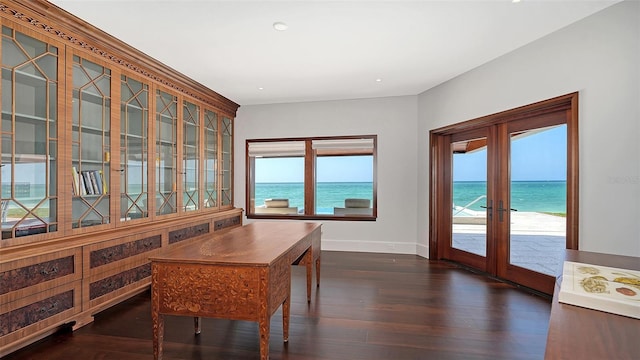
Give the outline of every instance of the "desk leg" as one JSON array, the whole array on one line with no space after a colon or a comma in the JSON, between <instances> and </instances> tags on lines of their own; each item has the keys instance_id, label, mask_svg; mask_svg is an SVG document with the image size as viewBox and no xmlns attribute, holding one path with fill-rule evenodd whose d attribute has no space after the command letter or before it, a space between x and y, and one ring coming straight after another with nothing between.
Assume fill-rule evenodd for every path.
<instances>
[{"instance_id":1,"label":"desk leg","mask_svg":"<svg viewBox=\"0 0 640 360\"><path fill-rule=\"evenodd\" d=\"M289 333L290 311L290 294L289 294L283 303L283 338L285 343L288 342L289 337Z\"/></svg>"},{"instance_id":2,"label":"desk leg","mask_svg":"<svg viewBox=\"0 0 640 360\"><path fill-rule=\"evenodd\" d=\"M309 304L311 301L311 286L312 282L313 264L312 251L308 250L305 254L303 258L304 263L306 267L306 274L307 296L307 300Z\"/></svg>"},{"instance_id":3,"label":"desk leg","mask_svg":"<svg viewBox=\"0 0 640 360\"><path fill-rule=\"evenodd\" d=\"M154 308L152 312L153 339L153 352L155 360L162 360L163 347L164 327L164 319L163 315L159 314L156 308L154 302Z\"/></svg>"},{"instance_id":4,"label":"desk leg","mask_svg":"<svg viewBox=\"0 0 640 360\"><path fill-rule=\"evenodd\" d=\"M260 360L269 360L269 349L270 327L270 320L266 306L260 310L259 319L258 324L259 322L260 347Z\"/></svg>"},{"instance_id":5,"label":"desk leg","mask_svg":"<svg viewBox=\"0 0 640 360\"><path fill-rule=\"evenodd\" d=\"M315 262L316 264L316 279L317 287L319 287L320 283L320 281L321 257L319 254Z\"/></svg>"},{"instance_id":6,"label":"desk leg","mask_svg":"<svg viewBox=\"0 0 640 360\"><path fill-rule=\"evenodd\" d=\"M201 317L194 317L194 332L197 336L198 335L201 333Z\"/></svg>"},{"instance_id":7,"label":"desk leg","mask_svg":"<svg viewBox=\"0 0 640 360\"><path fill-rule=\"evenodd\" d=\"M160 292L158 282L159 284L159 266L152 262L152 274L151 297L152 326L153 336L153 354L155 360L162 360L163 350L164 324L164 318L162 314L160 314Z\"/></svg>"}]
</instances>

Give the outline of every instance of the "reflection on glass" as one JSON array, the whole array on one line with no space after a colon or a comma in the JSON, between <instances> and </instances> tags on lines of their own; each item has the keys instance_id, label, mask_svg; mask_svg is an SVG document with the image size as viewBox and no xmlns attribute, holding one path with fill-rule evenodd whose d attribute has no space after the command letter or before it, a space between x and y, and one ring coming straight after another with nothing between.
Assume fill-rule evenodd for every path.
<instances>
[{"instance_id":1,"label":"reflection on glass","mask_svg":"<svg viewBox=\"0 0 640 360\"><path fill-rule=\"evenodd\" d=\"M0 216L2 224L2 239L11 238L56 231L57 227L57 194L56 190L57 158L57 135L55 131L57 107L57 48L6 27L2 27L2 154L0 167L1 171L0 183L1 187Z\"/></svg>"},{"instance_id":2,"label":"reflection on glass","mask_svg":"<svg viewBox=\"0 0 640 360\"><path fill-rule=\"evenodd\" d=\"M110 202L109 198L110 166L110 83L111 77L110 70L78 56L74 56L72 77L73 81L72 146L72 175L73 179L72 228L78 228L110 223Z\"/></svg>"},{"instance_id":3,"label":"reflection on glass","mask_svg":"<svg viewBox=\"0 0 640 360\"><path fill-rule=\"evenodd\" d=\"M556 275L561 269L562 255L566 246L566 188L567 140L566 125L526 131L511 134L511 177L509 262L514 265L552 276Z\"/></svg>"},{"instance_id":4,"label":"reflection on glass","mask_svg":"<svg viewBox=\"0 0 640 360\"><path fill-rule=\"evenodd\" d=\"M177 198L176 194L177 172L176 168L177 162L177 125L178 121L177 114L177 97L158 90L156 94L156 205L156 214L159 215L177 213Z\"/></svg>"},{"instance_id":5,"label":"reflection on glass","mask_svg":"<svg viewBox=\"0 0 640 360\"><path fill-rule=\"evenodd\" d=\"M147 170L148 164L147 147L148 85L122 75L121 92L121 134L120 138L121 176L120 220L125 221L148 217L147 202Z\"/></svg>"},{"instance_id":6,"label":"reflection on glass","mask_svg":"<svg viewBox=\"0 0 640 360\"><path fill-rule=\"evenodd\" d=\"M217 114L209 110L205 110L204 115L205 124L204 127L204 136L205 140L204 147L204 188L205 192L204 197L204 208L218 207L217 198L217 178L217 164L218 120Z\"/></svg>"},{"instance_id":7,"label":"reflection on glass","mask_svg":"<svg viewBox=\"0 0 640 360\"><path fill-rule=\"evenodd\" d=\"M183 109L183 201L184 211L191 211L199 209L199 183L198 179L199 173L198 169L199 159L199 115L200 113L199 106L185 101Z\"/></svg>"},{"instance_id":8,"label":"reflection on glass","mask_svg":"<svg viewBox=\"0 0 640 360\"><path fill-rule=\"evenodd\" d=\"M461 250L481 256L486 256L486 233L487 213L485 208L487 191L487 160L486 137L458 142L451 144L451 150L453 154L452 172L453 176L452 197L452 247Z\"/></svg>"},{"instance_id":9,"label":"reflection on glass","mask_svg":"<svg viewBox=\"0 0 640 360\"><path fill-rule=\"evenodd\" d=\"M228 206L232 205L233 198L232 189L232 180L233 138L233 124L232 119L223 116L221 125L222 137L222 169L221 206Z\"/></svg>"}]
</instances>

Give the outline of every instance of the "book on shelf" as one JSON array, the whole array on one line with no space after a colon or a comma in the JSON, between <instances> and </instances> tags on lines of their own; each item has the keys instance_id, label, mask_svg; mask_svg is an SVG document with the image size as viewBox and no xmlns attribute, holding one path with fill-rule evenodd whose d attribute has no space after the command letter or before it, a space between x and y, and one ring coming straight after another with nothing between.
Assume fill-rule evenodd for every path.
<instances>
[{"instance_id":1,"label":"book on shelf","mask_svg":"<svg viewBox=\"0 0 640 360\"><path fill-rule=\"evenodd\" d=\"M92 181L91 182L91 177L89 171L81 171L81 173L84 179L84 183L87 195L94 195Z\"/></svg>"},{"instance_id":2,"label":"book on shelf","mask_svg":"<svg viewBox=\"0 0 640 360\"><path fill-rule=\"evenodd\" d=\"M94 195L108 194L108 187L102 170L86 170L78 171L76 166L72 166L72 190L74 196Z\"/></svg>"},{"instance_id":3,"label":"book on shelf","mask_svg":"<svg viewBox=\"0 0 640 360\"><path fill-rule=\"evenodd\" d=\"M100 183L102 188L102 192L103 194L107 194L108 193L108 189L104 175L102 170L98 170L98 173L100 177Z\"/></svg>"},{"instance_id":4,"label":"book on shelf","mask_svg":"<svg viewBox=\"0 0 640 360\"><path fill-rule=\"evenodd\" d=\"M95 171L88 171L91 182L93 193L93 194L97 195L101 194L101 186L98 185L98 180L96 176L97 171L93 170Z\"/></svg>"},{"instance_id":5,"label":"book on shelf","mask_svg":"<svg viewBox=\"0 0 640 360\"><path fill-rule=\"evenodd\" d=\"M74 165L72 168L72 179L73 195L77 196L81 194L79 186L80 185L79 180L79 176L77 170L77 169Z\"/></svg>"},{"instance_id":6,"label":"book on shelf","mask_svg":"<svg viewBox=\"0 0 640 360\"><path fill-rule=\"evenodd\" d=\"M78 195L86 195L86 189L84 181L84 177L79 173L78 172L79 184L79 191Z\"/></svg>"},{"instance_id":7,"label":"book on shelf","mask_svg":"<svg viewBox=\"0 0 640 360\"><path fill-rule=\"evenodd\" d=\"M102 191L102 171L97 170L93 170L95 171L91 172L91 176L95 179L95 187L96 193L100 194L104 194Z\"/></svg>"},{"instance_id":8,"label":"book on shelf","mask_svg":"<svg viewBox=\"0 0 640 360\"><path fill-rule=\"evenodd\" d=\"M561 287L558 297L558 302L630 317L640 319L640 271L608 267L589 264L565 261L563 267L563 271Z\"/></svg>"}]
</instances>

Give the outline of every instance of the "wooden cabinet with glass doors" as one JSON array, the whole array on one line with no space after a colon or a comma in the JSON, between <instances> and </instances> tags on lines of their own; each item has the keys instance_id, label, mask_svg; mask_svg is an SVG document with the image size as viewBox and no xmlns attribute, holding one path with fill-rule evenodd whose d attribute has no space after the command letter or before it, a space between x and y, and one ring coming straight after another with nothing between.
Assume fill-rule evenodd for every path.
<instances>
[{"instance_id":1,"label":"wooden cabinet with glass doors","mask_svg":"<svg viewBox=\"0 0 640 360\"><path fill-rule=\"evenodd\" d=\"M149 255L174 243L193 240L214 232L241 225L241 209L233 208L233 121L238 105L81 20L43 0L24 2L0 0L0 24L3 32L0 50L2 66L0 146L2 150L0 170L2 237L0 241L0 357L53 332L64 324L74 323L76 328L91 321L94 314L148 288L150 281Z\"/></svg>"}]
</instances>

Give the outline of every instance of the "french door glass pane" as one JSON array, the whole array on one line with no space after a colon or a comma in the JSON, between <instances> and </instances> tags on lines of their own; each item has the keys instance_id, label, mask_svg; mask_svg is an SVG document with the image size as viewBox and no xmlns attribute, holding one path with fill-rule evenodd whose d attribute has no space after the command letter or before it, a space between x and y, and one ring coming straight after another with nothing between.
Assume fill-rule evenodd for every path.
<instances>
[{"instance_id":1,"label":"french door glass pane","mask_svg":"<svg viewBox=\"0 0 640 360\"><path fill-rule=\"evenodd\" d=\"M461 250L481 256L486 256L486 246L487 242L486 231L487 218L486 213L487 179L487 159L486 138L481 138L453 143L450 149L453 153L452 174L453 179L452 194L452 202L453 206L452 213L452 247Z\"/></svg>"},{"instance_id":2,"label":"french door glass pane","mask_svg":"<svg viewBox=\"0 0 640 360\"><path fill-rule=\"evenodd\" d=\"M510 134L511 139L510 230L509 263L514 265L548 275L554 276L559 272L563 253L566 246L566 196L567 132L566 125L542 128Z\"/></svg>"}]
</instances>

